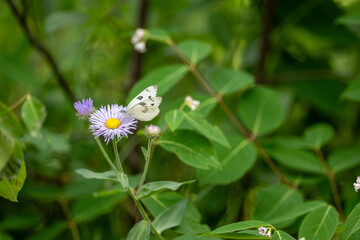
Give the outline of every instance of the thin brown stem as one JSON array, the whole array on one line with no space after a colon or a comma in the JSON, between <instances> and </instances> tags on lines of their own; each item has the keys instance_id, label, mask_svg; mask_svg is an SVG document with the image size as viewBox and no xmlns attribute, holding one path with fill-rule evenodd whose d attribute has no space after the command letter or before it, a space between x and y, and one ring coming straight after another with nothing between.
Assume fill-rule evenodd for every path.
<instances>
[{"instance_id":1,"label":"thin brown stem","mask_svg":"<svg viewBox=\"0 0 360 240\"><path fill-rule=\"evenodd\" d=\"M315 148L314 150L320 161L323 165L326 171L327 177L329 181L333 195L336 207L337 207L340 217L343 221L345 220L345 216L342 207L340 197L337 187L333 171L332 170L328 164L320 148Z\"/></svg>"},{"instance_id":2,"label":"thin brown stem","mask_svg":"<svg viewBox=\"0 0 360 240\"><path fill-rule=\"evenodd\" d=\"M14 103L9 107L9 110L12 111L22 104L29 95L30 94L26 94L23 96Z\"/></svg>"},{"instance_id":3,"label":"thin brown stem","mask_svg":"<svg viewBox=\"0 0 360 240\"><path fill-rule=\"evenodd\" d=\"M18 22L30 44L43 56L50 66L60 86L70 101L74 102L76 99L74 94L67 82L67 81L61 72L54 58L50 52L32 33L27 23L26 17L27 15L27 8L25 2L27 1L20 1L23 5L23 12L20 12L15 5L12 0L6 0L6 1L10 8L14 16Z\"/></svg>"},{"instance_id":4,"label":"thin brown stem","mask_svg":"<svg viewBox=\"0 0 360 240\"><path fill-rule=\"evenodd\" d=\"M232 122L237 129L250 141L254 143L260 154L273 171L279 176L284 183L292 187L295 187L291 182L282 172L272 160L256 139L256 136L250 133L241 123L235 116L224 101L221 95L218 95L208 84L196 68L183 54L172 40L169 40L168 43L169 45L175 52L181 60L188 68L189 70L205 89L210 95L216 99L220 106L228 117Z\"/></svg>"},{"instance_id":5,"label":"thin brown stem","mask_svg":"<svg viewBox=\"0 0 360 240\"><path fill-rule=\"evenodd\" d=\"M76 222L73 220L68 204L67 200L63 197L62 196L59 200L60 205L65 216L67 220L74 240L79 240L81 239L80 236Z\"/></svg>"}]
</instances>

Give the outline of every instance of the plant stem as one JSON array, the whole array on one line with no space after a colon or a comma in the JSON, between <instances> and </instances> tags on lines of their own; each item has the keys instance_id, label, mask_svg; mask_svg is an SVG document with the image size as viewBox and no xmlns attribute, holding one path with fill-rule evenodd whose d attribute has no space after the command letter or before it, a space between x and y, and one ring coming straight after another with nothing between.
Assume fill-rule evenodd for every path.
<instances>
[{"instance_id":1,"label":"plant stem","mask_svg":"<svg viewBox=\"0 0 360 240\"><path fill-rule=\"evenodd\" d=\"M241 123L235 116L224 101L221 95L217 94L208 84L205 79L204 79L196 68L183 54L171 39L166 42L175 52L177 55L188 68L189 70L205 89L210 95L216 99L220 106L231 121L234 125L249 141L253 142L261 156L270 167L281 179L284 183L292 187L296 187L291 182L282 172L272 160L263 148L256 139L256 136L249 132Z\"/></svg>"},{"instance_id":2,"label":"plant stem","mask_svg":"<svg viewBox=\"0 0 360 240\"><path fill-rule=\"evenodd\" d=\"M112 162L112 161L107 154L100 141L98 138L95 138L98 145L105 158L111 167L117 174L118 175L120 175L120 172L119 171Z\"/></svg>"},{"instance_id":3,"label":"plant stem","mask_svg":"<svg viewBox=\"0 0 360 240\"><path fill-rule=\"evenodd\" d=\"M114 154L116 159L117 164L121 173L124 173L121 163L117 147L117 143L116 140L113 139L112 141L113 143Z\"/></svg>"},{"instance_id":4,"label":"plant stem","mask_svg":"<svg viewBox=\"0 0 360 240\"><path fill-rule=\"evenodd\" d=\"M78 228L76 223L72 217L71 214L68 204L67 200L62 196L61 196L59 200L60 205L65 216L68 222L72 235L74 240L81 240Z\"/></svg>"},{"instance_id":5,"label":"plant stem","mask_svg":"<svg viewBox=\"0 0 360 240\"><path fill-rule=\"evenodd\" d=\"M25 100L29 95L30 94L26 94L23 96L14 103L9 107L9 110L12 111L25 101Z\"/></svg>"},{"instance_id":6,"label":"plant stem","mask_svg":"<svg viewBox=\"0 0 360 240\"><path fill-rule=\"evenodd\" d=\"M336 183L333 171L332 170L328 164L320 148L315 148L314 150L319 159L323 165L326 171L327 177L329 181L333 195L335 203L336 206L339 213L340 217L343 221L346 219L343 211L339 194Z\"/></svg>"},{"instance_id":7,"label":"plant stem","mask_svg":"<svg viewBox=\"0 0 360 240\"><path fill-rule=\"evenodd\" d=\"M150 161L151 153L152 141L150 138L148 141L147 153L145 157L144 155L145 160L145 164L143 173L142 174L141 178L138 188L137 192L138 191L139 193L142 187L144 182L147 175L149 165Z\"/></svg>"}]
</instances>

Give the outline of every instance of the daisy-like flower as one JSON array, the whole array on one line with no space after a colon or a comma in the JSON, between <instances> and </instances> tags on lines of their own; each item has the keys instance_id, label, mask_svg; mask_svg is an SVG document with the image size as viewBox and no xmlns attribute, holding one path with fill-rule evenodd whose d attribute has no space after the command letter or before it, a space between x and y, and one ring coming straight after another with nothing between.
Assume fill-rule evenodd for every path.
<instances>
[{"instance_id":1,"label":"daisy-like flower","mask_svg":"<svg viewBox=\"0 0 360 240\"><path fill-rule=\"evenodd\" d=\"M150 125L145 127L145 131L147 136L152 139L157 139L155 138L159 137L160 133L160 127L154 125Z\"/></svg>"},{"instance_id":2,"label":"daisy-like flower","mask_svg":"<svg viewBox=\"0 0 360 240\"><path fill-rule=\"evenodd\" d=\"M356 181L357 182L353 183L355 191L357 192L360 188L360 177L358 176Z\"/></svg>"},{"instance_id":3,"label":"daisy-like flower","mask_svg":"<svg viewBox=\"0 0 360 240\"><path fill-rule=\"evenodd\" d=\"M112 105L108 105L105 107L103 106L98 110L91 114L89 118L90 126L89 128L93 134L97 138L103 135L107 145L110 140L113 140L115 136L119 137L123 136L128 137L128 134L133 134L132 130L136 129L137 120L133 118L127 116L123 113L127 109L123 107L116 104Z\"/></svg>"},{"instance_id":4,"label":"daisy-like flower","mask_svg":"<svg viewBox=\"0 0 360 240\"><path fill-rule=\"evenodd\" d=\"M200 101L196 100L194 100L191 96L187 96L185 99L185 105L187 105L192 111L196 110L199 105L200 105Z\"/></svg>"},{"instance_id":5,"label":"daisy-like flower","mask_svg":"<svg viewBox=\"0 0 360 240\"><path fill-rule=\"evenodd\" d=\"M90 97L89 99L82 99L82 101L78 101L74 103L74 107L77 111L80 116L84 117L89 116L94 109L93 105L93 101Z\"/></svg>"},{"instance_id":6,"label":"daisy-like flower","mask_svg":"<svg viewBox=\"0 0 360 240\"><path fill-rule=\"evenodd\" d=\"M264 235L262 236L266 235L267 230L268 229L264 227L260 227L259 229L258 227L259 234Z\"/></svg>"}]
</instances>

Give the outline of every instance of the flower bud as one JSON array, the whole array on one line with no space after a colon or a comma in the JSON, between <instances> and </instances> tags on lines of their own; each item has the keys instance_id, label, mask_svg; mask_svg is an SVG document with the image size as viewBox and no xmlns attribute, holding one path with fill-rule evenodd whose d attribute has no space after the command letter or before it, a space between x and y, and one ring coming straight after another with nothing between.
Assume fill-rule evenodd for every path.
<instances>
[{"instance_id":1,"label":"flower bud","mask_svg":"<svg viewBox=\"0 0 360 240\"><path fill-rule=\"evenodd\" d=\"M159 137L160 133L160 127L153 125L149 125L151 126L146 126L145 129L146 135L151 139L155 139Z\"/></svg>"},{"instance_id":2,"label":"flower bud","mask_svg":"<svg viewBox=\"0 0 360 240\"><path fill-rule=\"evenodd\" d=\"M187 96L185 99L185 105L186 105L193 111L198 108L199 104L200 106L200 101L192 99L192 97L191 96Z\"/></svg>"},{"instance_id":3,"label":"flower bud","mask_svg":"<svg viewBox=\"0 0 360 240\"><path fill-rule=\"evenodd\" d=\"M82 99L82 101L78 101L74 103L74 107L77 111L79 116L82 117L87 117L95 110L93 106L93 101L90 97L89 99Z\"/></svg>"}]
</instances>

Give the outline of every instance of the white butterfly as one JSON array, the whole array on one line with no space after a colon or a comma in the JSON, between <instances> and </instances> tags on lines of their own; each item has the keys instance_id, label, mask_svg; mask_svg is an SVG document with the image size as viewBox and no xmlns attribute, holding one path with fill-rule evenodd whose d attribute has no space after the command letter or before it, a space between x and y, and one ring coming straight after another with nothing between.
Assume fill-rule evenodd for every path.
<instances>
[{"instance_id":1,"label":"white butterfly","mask_svg":"<svg viewBox=\"0 0 360 240\"><path fill-rule=\"evenodd\" d=\"M149 121L156 117L159 113L160 111L158 107L162 101L162 97L156 97L157 91L157 85L153 85L148 87L139 94L133 99L131 101L128 105L127 107L126 114L130 117L132 117L140 121Z\"/></svg>"}]
</instances>

